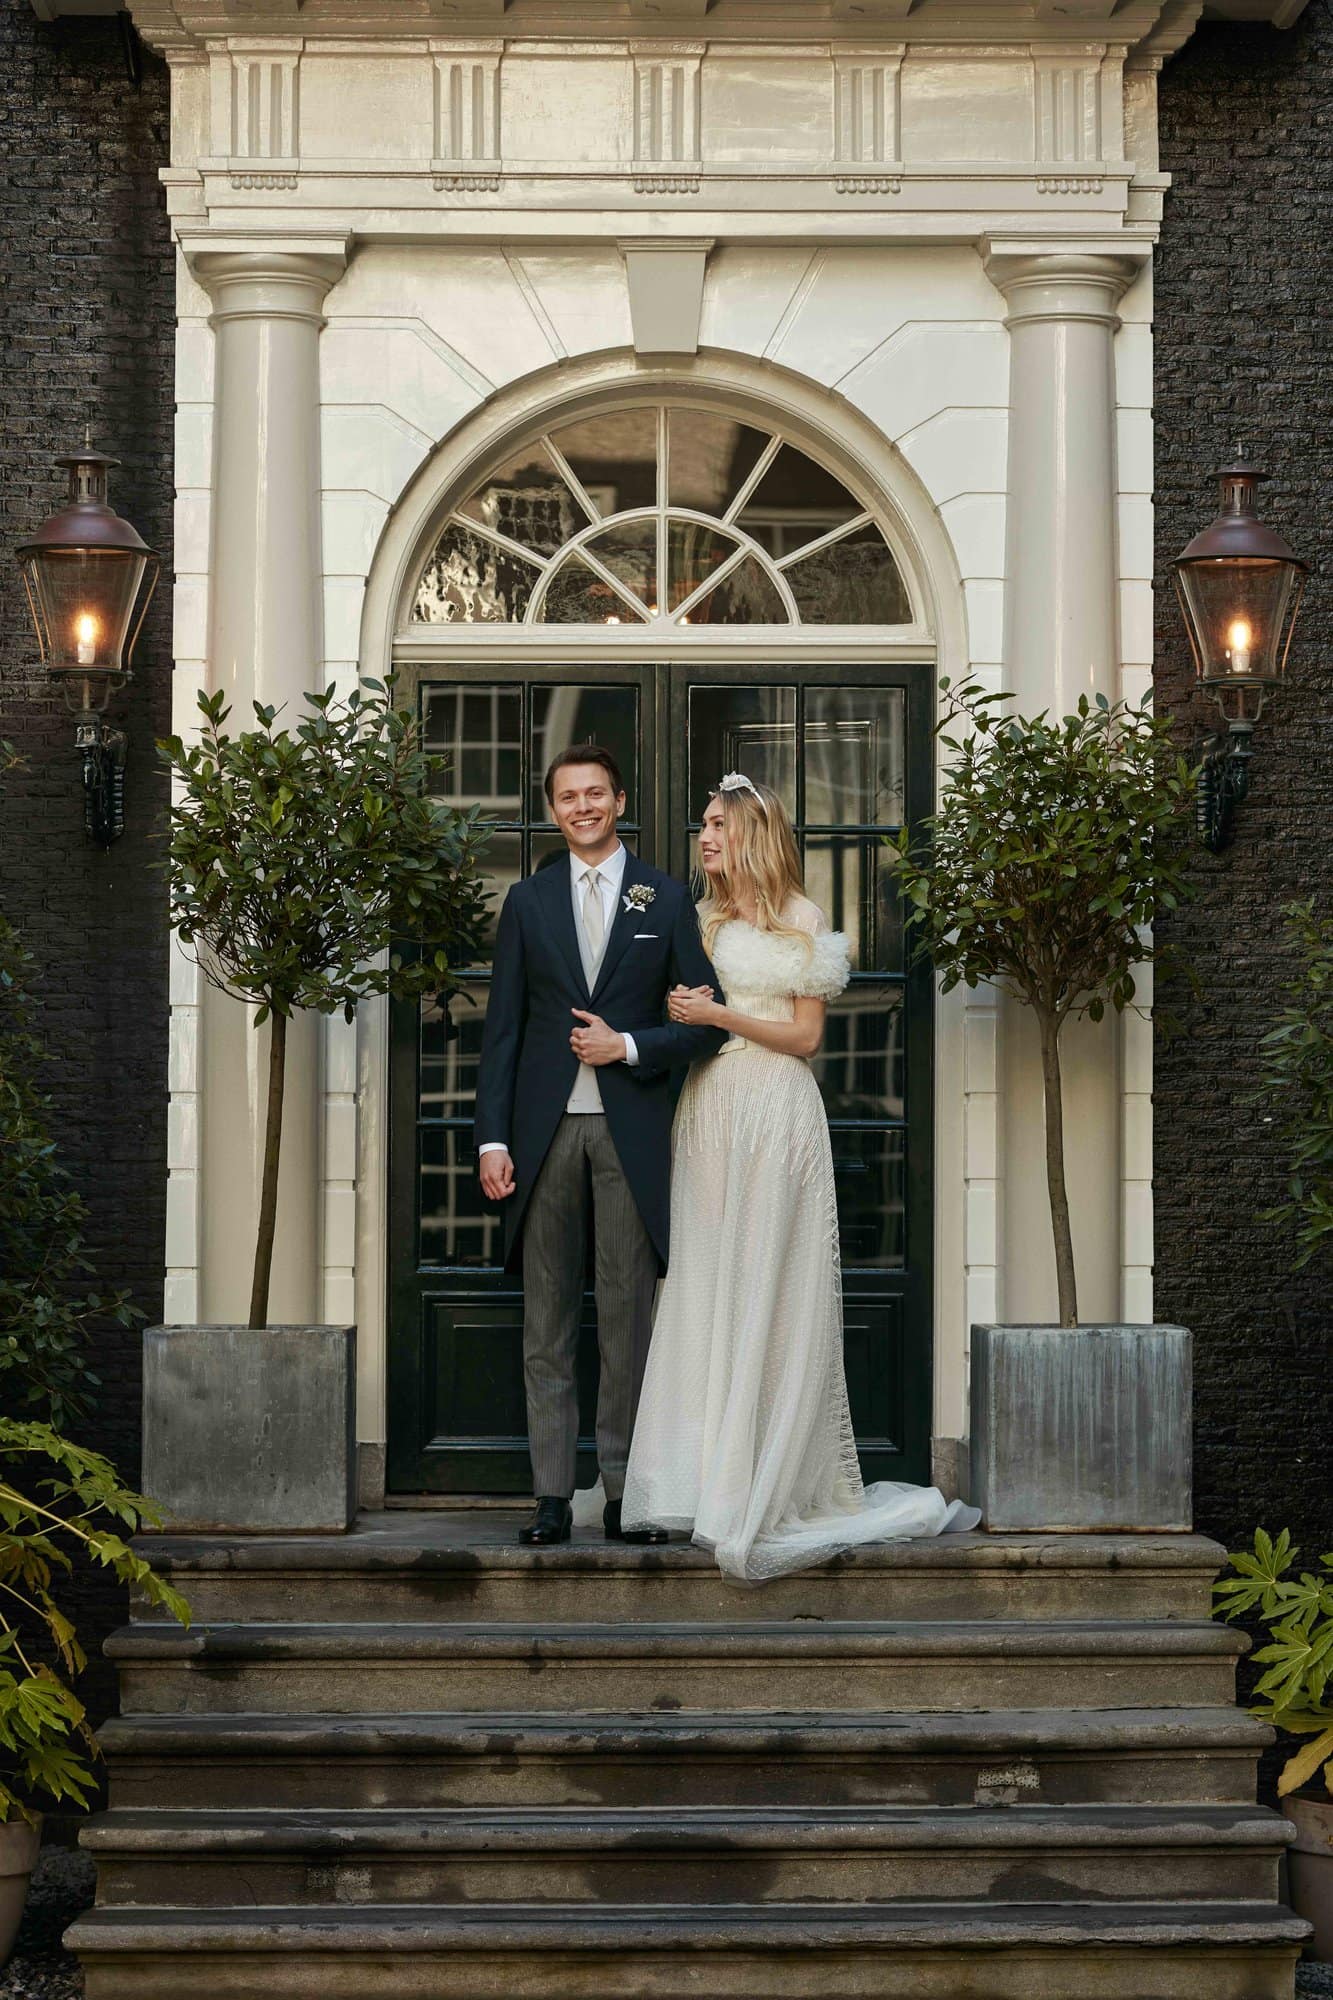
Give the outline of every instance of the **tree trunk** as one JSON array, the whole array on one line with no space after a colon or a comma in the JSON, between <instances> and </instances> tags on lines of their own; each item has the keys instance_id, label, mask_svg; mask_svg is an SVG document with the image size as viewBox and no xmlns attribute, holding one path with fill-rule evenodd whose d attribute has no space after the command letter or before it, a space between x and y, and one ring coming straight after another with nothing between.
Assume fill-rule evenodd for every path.
<instances>
[{"instance_id":1,"label":"tree trunk","mask_svg":"<svg viewBox=\"0 0 1333 2000\"><path fill-rule=\"evenodd\" d=\"M1076 1282L1065 1171L1062 1090L1059 1044L1061 1019L1038 1008L1037 1015L1041 1040L1044 1098L1047 1182L1055 1249L1060 1325L1070 1328L1078 1325Z\"/></svg>"},{"instance_id":2,"label":"tree trunk","mask_svg":"<svg viewBox=\"0 0 1333 2000\"><path fill-rule=\"evenodd\" d=\"M250 1329L266 1327L275 1230L284 1092L287 1015L273 1011L269 1017L270 1035L269 1080L266 1119L264 1160L249 1322Z\"/></svg>"}]
</instances>

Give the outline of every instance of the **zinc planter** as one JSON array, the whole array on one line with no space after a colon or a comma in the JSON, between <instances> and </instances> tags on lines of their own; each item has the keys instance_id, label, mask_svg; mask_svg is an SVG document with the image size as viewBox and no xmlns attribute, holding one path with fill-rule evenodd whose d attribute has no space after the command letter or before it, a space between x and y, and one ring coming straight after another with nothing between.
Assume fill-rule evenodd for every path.
<instances>
[{"instance_id":1,"label":"zinc planter","mask_svg":"<svg viewBox=\"0 0 1333 2000\"><path fill-rule=\"evenodd\" d=\"M1287 1852L1291 1907L1315 1927L1310 1949L1317 1961L1333 1962L1333 1797L1292 1795L1282 1801L1282 1810L1297 1828L1296 1838Z\"/></svg>"},{"instance_id":2,"label":"zinc planter","mask_svg":"<svg viewBox=\"0 0 1333 2000\"><path fill-rule=\"evenodd\" d=\"M355 1328L295 1324L258 1329L236 1326L151 1327L144 1335L144 1491L161 1507L168 1532L344 1532L355 1515Z\"/></svg>"},{"instance_id":3,"label":"zinc planter","mask_svg":"<svg viewBox=\"0 0 1333 2000\"><path fill-rule=\"evenodd\" d=\"M1192 1526L1192 1361L1190 1332L1180 1326L1099 1324L1076 1327L980 1325L972 1329L970 1439L971 1499L991 1532L1188 1532Z\"/></svg>"},{"instance_id":4,"label":"zinc planter","mask_svg":"<svg viewBox=\"0 0 1333 2000\"><path fill-rule=\"evenodd\" d=\"M19 1927L26 1898L29 1879L35 1864L40 1844L40 1826L15 1818L0 1824L0 1968L7 1963L12 1953Z\"/></svg>"}]
</instances>

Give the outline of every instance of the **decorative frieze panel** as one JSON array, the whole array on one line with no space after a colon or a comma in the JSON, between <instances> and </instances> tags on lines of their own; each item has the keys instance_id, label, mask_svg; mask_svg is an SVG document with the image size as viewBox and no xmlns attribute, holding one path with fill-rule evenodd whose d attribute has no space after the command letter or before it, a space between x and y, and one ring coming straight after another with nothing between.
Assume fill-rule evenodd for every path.
<instances>
[{"instance_id":1,"label":"decorative frieze panel","mask_svg":"<svg viewBox=\"0 0 1333 2000\"><path fill-rule=\"evenodd\" d=\"M700 74L705 45L693 43L659 44L631 46L634 68L634 134L633 169L635 192L657 194L697 193L702 146Z\"/></svg>"},{"instance_id":2,"label":"decorative frieze panel","mask_svg":"<svg viewBox=\"0 0 1333 2000\"><path fill-rule=\"evenodd\" d=\"M234 188L294 189L299 150L301 40L267 38L250 41L232 39L225 53L215 54L212 60L212 121L215 151L228 161Z\"/></svg>"},{"instance_id":3,"label":"decorative frieze panel","mask_svg":"<svg viewBox=\"0 0 1333 2000\"><path fill-rule=\"evenodd\" d=\"M879 165L900 160L902 45L838 49L833 52L835 160L852 165Z\"/></svg>"},{"instance_id":4,"label":"decorative frieze panel","mask_svg":"<svg viewBox=\"0 0 1333 2000\"><path fill-rule=\"evenodd\" d=\"M1040 54L1034 57L1035 158L1041 162L1095 162L1103 159L1101 73L1106 47L1100 45Z\"/></svg>"},{"instance_id":5,"label":"decorative frieze panel","mask_svg":"<svg viewBox=\"0 0 1333 2000\"><path fill-rule=\"evenodd\" d=\"M501 183L500 74L502 51L492 43L454 44L432 48L434 63L434 134L432 172L436 191L497 191Z\"/></svg>"}]
</instances>

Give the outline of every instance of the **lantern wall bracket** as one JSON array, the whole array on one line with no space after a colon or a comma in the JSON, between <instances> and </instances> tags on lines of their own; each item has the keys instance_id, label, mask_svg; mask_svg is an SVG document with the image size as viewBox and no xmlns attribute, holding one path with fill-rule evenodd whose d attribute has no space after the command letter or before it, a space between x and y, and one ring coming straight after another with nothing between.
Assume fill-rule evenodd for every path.
<instances>
[{"instance_id":1,"label":"lantern wall bracket","mask_svg":"<svg viewBox=\"0 0 1333 2000\"><path fill-rule=\"evenodd\" d=\"M81 756L84 799L84 825L89 838L106 850L124 832L125 767L129 740L123 730L106 725L101 713L89 707L80 712L76 722L75 746Z\"/></svg>"},{"instance_id":2,"label":"lantern wall bracket","mask_svg":"<svg viewBox=\"0 0 1333 2000\"><path fill-rule=\"evenodd\" d=\"M1233 719L1226 729L1207 739L1199 769L1196 793L1196 831L1203 846L1211 853L1222 853L1233 841L1235 815L1248 795L1253 751L1254 720Z\"/></svg>"}]
</instances>

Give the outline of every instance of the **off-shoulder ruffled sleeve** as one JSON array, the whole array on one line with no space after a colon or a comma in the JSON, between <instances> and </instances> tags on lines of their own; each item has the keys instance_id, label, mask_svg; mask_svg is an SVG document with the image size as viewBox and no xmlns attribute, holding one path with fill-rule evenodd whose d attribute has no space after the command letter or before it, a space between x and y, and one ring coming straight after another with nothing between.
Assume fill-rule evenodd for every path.
<instances>
[{"instance_id":1,"label":"off-shoulder ruffled sleeve","mask_svg":"<svg viewBox=\"0 0 1333 2000\"><path fill-rule=\"evenodd\" d=\"M794 996L831 1001L838 997L848 985L850 977L850 962L848 941L844 933L821 929L812 937L808 963L799 976L794 988Z\"/></svg>"}]
</instances>

